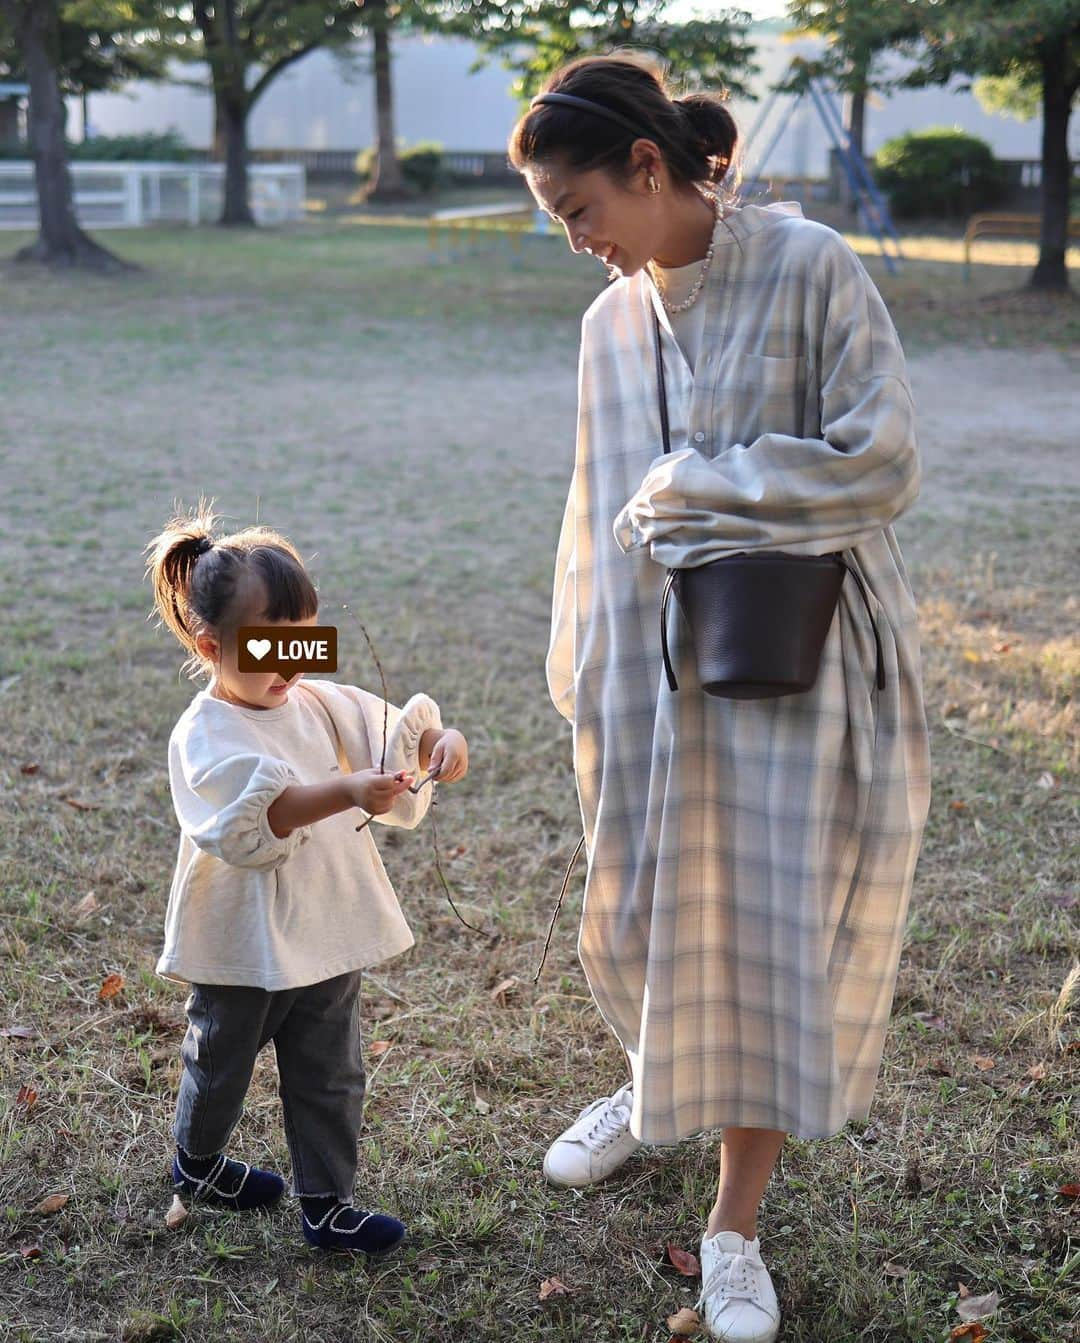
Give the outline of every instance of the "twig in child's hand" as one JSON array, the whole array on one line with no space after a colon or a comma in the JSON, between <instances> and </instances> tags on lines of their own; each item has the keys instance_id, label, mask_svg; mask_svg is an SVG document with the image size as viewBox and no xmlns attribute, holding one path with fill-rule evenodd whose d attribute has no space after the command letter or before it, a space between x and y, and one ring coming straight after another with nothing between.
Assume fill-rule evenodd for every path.
<instances>
[{"instance_id":1,"label":"twig in child's hand","mask_svg":"<svg viewBox=\"0 0 1080 1343\"><path fill-rule=\"evenodd\" d=\"M538 982L546 961L555 926L558 919L573 871L579 856L585 844L585 836L583 835L576 848L567 868L563 883L556 906L553 912L545 942L541 959L533 978L534 984Z\"/></svg>"},{"instance_id":2,"label":"twig in child's hand","mask_svg":"<svg viewBox=\"0 0 1080 1343\"><path fill-rule=\"evenodd\" d=\"M382 743L380 762L380 772L385 772L385 764L388 736L389 693L386 677L380 660L375 649L374 644L365 626L351 610L347 604L343 602L342 607L356 622L360 629L377 669L380 678L384 708Z\"/></svg>"},{"instance_id":3,"label":"twig in child's hand","mask_svg":"<svg viewBox=\"0 0 1080 1343\"><path fill-rule=\"evenodd\" d=\"M437 782L438 778L438 772L431 772L424 779L409 787L408 791L414 795L418 794L424 786Z\"/></svg>"}]
</instances>

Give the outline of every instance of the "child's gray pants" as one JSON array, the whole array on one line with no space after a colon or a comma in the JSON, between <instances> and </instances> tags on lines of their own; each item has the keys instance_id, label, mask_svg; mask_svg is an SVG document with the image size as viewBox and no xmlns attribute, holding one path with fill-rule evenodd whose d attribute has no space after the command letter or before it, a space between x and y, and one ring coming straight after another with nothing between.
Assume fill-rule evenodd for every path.
<instances>
[{"instance_id":1,"label":"child's gray pants","mask_svg":"<svg viewBox=\"0 0 1080 1343\"><path fill-rule=\"evenodd\" d=\"M178 1095L173 1131L177 1144L192 1156L209 1156L224 1150L243 1108L257 1053L270 1039L274 1041L287 1140L293 1165L293 1193L305 1196L332 1196L351 1203L357 1163L357 1146L365 1089L359 1020L360 970L294 990L268 991L257 987L193 984L186 1006L189 1026L180 1051L184 1067Z\"/></svg>"}]
</instances>

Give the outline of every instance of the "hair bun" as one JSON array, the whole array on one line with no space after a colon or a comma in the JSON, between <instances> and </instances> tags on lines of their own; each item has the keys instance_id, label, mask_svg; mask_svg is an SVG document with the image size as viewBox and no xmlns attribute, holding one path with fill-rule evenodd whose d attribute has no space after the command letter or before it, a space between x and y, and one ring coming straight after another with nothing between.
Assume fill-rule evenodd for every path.
<instances>
[{"instance_id":1,"label":"hair bun","mask_svg":"<svg viewBox=\"0 0 1080 1343\"><path fill-rule=\"evenodd\" d=\"M737 128L723 96L711 93L695 93L676 98L674 102L685 116L699 152L714 161L713 181L721 181L726 173L734 156L737 138Z\"/></svg>"}]
</instances>

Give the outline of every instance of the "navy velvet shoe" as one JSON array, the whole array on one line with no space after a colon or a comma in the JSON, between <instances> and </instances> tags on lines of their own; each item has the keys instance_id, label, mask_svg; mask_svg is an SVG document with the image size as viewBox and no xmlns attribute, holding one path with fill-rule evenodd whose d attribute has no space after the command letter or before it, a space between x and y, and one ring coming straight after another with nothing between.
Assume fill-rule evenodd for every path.
<instances>
[{"instance_id":1,"label":"navy velvet shoe","mask_svg":"<svg viewBox=\"0 0 1080 1343\"><path fill-rule=\"evenodd\" d=\"M359 1251L371 1256L386 1254L404 1240L407 1230L404 1224L392 1217L359 1209L335 1200L302 1199L302 1223L305 1240L315 1248Z\"/></svg>"},{"instance_id":2,"label":"navy velvet shoe","mask_svg":"<svg viewBox=\"0 0 1080 1343\"><path fill-rule=\"evenodd\" d=\"M244 1211L272 1206L281 1198L285 1187L284 1179L275 1173L250 1166L246 1163L229 1159L223 1154L205 1158L192 1157L179 1148L173 1162L173 1180L175 1189L193 1201L234 1211Z\"/></svg>"}]
</instances>

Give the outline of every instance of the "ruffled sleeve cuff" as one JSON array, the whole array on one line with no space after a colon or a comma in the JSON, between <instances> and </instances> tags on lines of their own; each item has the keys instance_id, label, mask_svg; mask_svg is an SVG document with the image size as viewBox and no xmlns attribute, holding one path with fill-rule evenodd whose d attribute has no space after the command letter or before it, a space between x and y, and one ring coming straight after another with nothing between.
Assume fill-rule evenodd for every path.
<instances>
[{"instance_id":1,"label":"ruffled sleeve cuff","mask_svg":"<svg viewBox=\"0 0 1080 1343\"><path fill-rule=\"evenodd\" d=\"M389 736L386 754L386 769L390 774L403 770L411 774L419 781L422 775L419 758L420 744L424 733L429 730L442 731L442 722L439 707L433 699L423 693L411 697L401 711L401 715ZM383 823L414 828L427 813L434 785L428 785L417 794L405 793L398 798L390 812L376 818Z\"/></svg>"}]
</instances>

